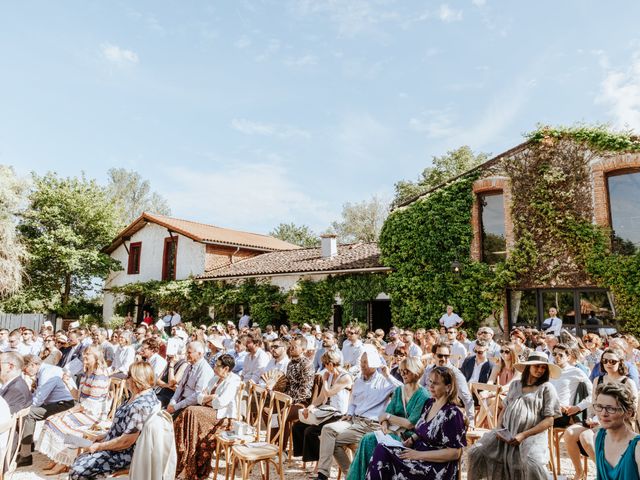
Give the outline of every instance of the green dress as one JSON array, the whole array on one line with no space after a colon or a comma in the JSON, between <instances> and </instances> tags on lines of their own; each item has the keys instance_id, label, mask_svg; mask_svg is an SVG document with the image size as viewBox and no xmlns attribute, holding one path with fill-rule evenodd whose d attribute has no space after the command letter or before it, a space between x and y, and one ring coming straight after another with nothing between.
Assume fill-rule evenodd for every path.
<instances>
[{"instance_id":1,"label":"green dress","mask_svg":"<svg viewBox=\"0 0 640 480\"><path fill-rule=\"evenodd\" d=\"M604 443L606 434L606 430L602 428L598 431L596 438L595 447L597 474L597 480L637 480L640 478L638 472L638 466L635 460L635 450L638 440L640 440L640 434L630 441L625 451L613 469L606 459L604 451Z\"/></svg>"},{"instance_id":2,"label":"green dress","mask_svg":"<svg viewBox=\"0 0 640 480\"><path fill-rule=\"evenodd\" d=\"M402 400L402 386L399 386L394 392L390 402L385 411L392 415L407 418L414 426L420 418L426 402L430 397L429 392L423 387L418 388L407 402L406 411ZM377 444L375 433L371 432L364 435L359 444L347 476L345 480L364 480L367 470L367 468ZM393 432L389 432L390 435L398 440L402 440L413 434L413 430L404 433L402 438Z\"/></svg>"}]
</instances>

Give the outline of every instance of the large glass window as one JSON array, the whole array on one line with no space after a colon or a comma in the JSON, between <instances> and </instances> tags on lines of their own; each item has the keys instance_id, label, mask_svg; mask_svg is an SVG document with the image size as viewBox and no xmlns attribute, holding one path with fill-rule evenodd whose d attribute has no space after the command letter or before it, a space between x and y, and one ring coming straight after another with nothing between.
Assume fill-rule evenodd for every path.
<instances>
[{"instance_id":1,"label":"large glass window","mask_svg":"<svg viewBox=\"0 0 640 480\"><path fill-rule=\"evenodd\" d=\"M482 235L481 239L482 253L482 261L490 264L494 264L505 259L506 255L505 221L504 208L504 200L502 192L480 195L479 198L481 209L481 219Z\"/></svg>"},{"instance_id":2,"label":"large glass window","mask_svg":"<svg viewBox=\"0 0 640 480\"><path fill-rule=\"evenodd\" d=\"M549 309L553 307L557 312L557 316L563 321L563 325L575 324L576 316L574 305L574 291L558 290L541 290L542 298L543 315L545 319L549 317Z\"/></svg>"},{"instance_id":3,"label":"large glass window","mask_svg":"<svg viewBox=\"0 0 640 480\"><path fill-rule=\"evenodd\" d=\"M609 203L613 235L613 250L618 253L631 255L636 253L640 247L640 171L634 171L626 173L608 176Z\"/></svg>"},{"instance_id":4,"label":"large glass window","mask_svg":"<svg viewBox=\"0 0 640 480\"><path fill-rule=\"evenodd\" d=\"M536 294L536 290L531 290L517 291L515 290L510 292L510 310L512 323L520 325L530 325L534 327L538 327L538 320Z\"/></svg>"},{"instance_id":5,"label":"large glass window","mask_svg":"<svg viewBox=\"0 0 640 480\"><path fill-rule=\"evenodd\" d=\"M165 239L164 248L163 259L162 280L167 281L171 280L175 280L176 276L177 250L177 237L169 237Z\"/></svg>"},{"instance_id":6,"label":"large glass window","mask_svg":"<svg viewBox=\"0 0 640 480\"><path fill-rule=\"evenodd\" d=\"M581 324L584 330L593 331L598 331L600 326L605 325L611 325L615 324L611 299L609 293L605 291L584 291L580 293Z\"/></svg>"}]
</instances>

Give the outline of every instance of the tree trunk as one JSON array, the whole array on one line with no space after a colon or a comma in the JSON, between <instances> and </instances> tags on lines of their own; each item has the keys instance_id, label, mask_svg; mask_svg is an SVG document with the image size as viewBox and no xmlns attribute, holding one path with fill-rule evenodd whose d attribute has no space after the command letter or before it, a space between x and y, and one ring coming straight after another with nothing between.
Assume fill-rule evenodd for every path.
<instances>
[{"instance_id":1,"label":"tree trunk","mask_svg":"<svg viewBox=\"0 0 640 480\"><path fill-rule=\"evenodd\" d=\"M66 274L65 276L65 280L64 291L62 297L62 305L61 305L63 309L68 305L69 301L71 286L71 274Z\"/></svg>"}]
</instances>

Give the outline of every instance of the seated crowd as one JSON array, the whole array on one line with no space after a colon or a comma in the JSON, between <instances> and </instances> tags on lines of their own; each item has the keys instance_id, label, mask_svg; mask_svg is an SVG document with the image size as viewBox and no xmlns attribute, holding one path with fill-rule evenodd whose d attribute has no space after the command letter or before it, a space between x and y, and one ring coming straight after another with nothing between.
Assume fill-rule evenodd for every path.
<instances>
[{"instance_id":1,"label":"seated crowd","mask_svg":"<svg viewBox=\"0 0 640 480\"><path fill-rule=\"evenodd\" d=\"M244 316L239 324L202 326L189 333L176 312L169 312L164 322L127 323L112 332L94 325L55 332L48 321L38 334L26 328L0 332L0 411L12 415L29 407L17 443L0 447L17 450L17 466L31 465L34 449L51 459L45 473L53 475L68 471L70 479L85 480L126 469L143 473L130 478L152 478L207 479L213 471L220 434L237 428L236 418L252 414L264 417L252 398L240 404L247 385L282 392L292 401L282 428L267 417L261 425L282 434L273 437L280 447L311 468L315 479L328 479L335 465L347 480L378 479L458 479L464 451L468 479L548 479L551 458L550 429L560 432L577 479L585 478L583 457L594 459L599 479L639 479L640 451L636 420L640 349L634 336L593 331L579 338L566 331L552 309L545 331L516 327L498 342L491 327L482 326L468 339L461 319L450 306L440 320L441 328L363 332L355 323L338 332L307 324L265 328L264 332ZM114 404L114 385L125 385L122 403ZM134 452L147 447L153 451L136 456ZM152 443L146 429L159 434ZM73 442L73 438L90 439L86 444Z\"/></svg>"}]
</instances>

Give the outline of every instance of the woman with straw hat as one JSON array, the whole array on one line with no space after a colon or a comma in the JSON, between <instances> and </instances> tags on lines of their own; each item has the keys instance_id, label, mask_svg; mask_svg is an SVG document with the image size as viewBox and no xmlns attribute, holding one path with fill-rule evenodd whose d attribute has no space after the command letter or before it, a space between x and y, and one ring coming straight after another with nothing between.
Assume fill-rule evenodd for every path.
<instances>
[{"instance_id":1,"label":"woman with straw hat","mask_svg":"<svg viewBox=\"0 0 640 480\"><path fill-rule=\"evenodd\" d=\"M523 374L521 379L512 382L498 421L499 429L486 433L468 452L469 463L468 480L488 478L494 480L547 479L546 466L549 460L549 449L546 430L553 425L554 418L561 415L557 393L548 380L560 376L561 372L559 367L550 363L546 355L541 352L532 352L525 361L516 364L515 369Z\"/></svg>"}]
</instances>

